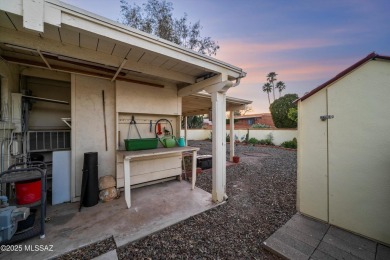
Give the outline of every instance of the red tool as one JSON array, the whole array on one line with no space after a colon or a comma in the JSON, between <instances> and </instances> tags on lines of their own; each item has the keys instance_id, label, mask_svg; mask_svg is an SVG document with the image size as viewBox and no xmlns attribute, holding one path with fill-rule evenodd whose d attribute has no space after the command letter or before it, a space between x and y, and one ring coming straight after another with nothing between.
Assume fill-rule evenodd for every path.
<instances>
[{"instance_id":1,"label":"red tool","mask_svg":"<svg viewBox=\"0 0 390 260\"><path fill-rule=\"evenodd\" d=\"M159 122L157 126L158 130L157 135L162 135L161 129L161 125Z\"/></svg>"}]
</instances>

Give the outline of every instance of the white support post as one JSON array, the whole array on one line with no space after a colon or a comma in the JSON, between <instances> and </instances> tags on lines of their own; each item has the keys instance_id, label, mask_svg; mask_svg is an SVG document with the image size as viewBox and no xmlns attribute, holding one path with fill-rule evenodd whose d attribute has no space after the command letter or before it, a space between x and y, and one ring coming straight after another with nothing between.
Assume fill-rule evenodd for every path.
<instances>
[{"instance_id":1,"label":"white support post","mask_svg":"<svg viewBox=\"0 0 390 260\"><path fill-rule=\"evenodd\" d=\"M233 157L235 156L235 141L234 124L234 111L230 111L230 161L233 161Z\"/></svg>"},{"instance_id":2,"label":"white support post","mask_svg":"<svg viewBox=\"0 0 390 260\"><path fill-rule=\"evenodd\" d=\"M124 174L125 196L125 200L127 205L127 209L131 207L131 189L130 184L131 186L130 179L130 174L131 176L130 169L130 159L126 159L125 157L124 162Z\"/></svg>"},{"instance_id":3,"label":"white support post","mask_svg":"<svg viewBox=\"0 0 390 260\"><path fill-rule=\"evenodd\" d=\"M185 146L188 146L188 142L187 140L188 134L188 130L187 132L188 128L188 118L186 115L184 118L184 134L185 142Z\"/></svg>"},{"instance_id":4,"label":"white support post","mask_svg":"<svg viewBox=\"0 0 390 260\"><path fill-rule=\"evenodd\" d=\"M212 99L212 115L213 119L212 130L212 200L215 202L222 202L225 196L226 178L226 94L222 92L215 92L211 93Z\"/></svg>"}]
</instances>

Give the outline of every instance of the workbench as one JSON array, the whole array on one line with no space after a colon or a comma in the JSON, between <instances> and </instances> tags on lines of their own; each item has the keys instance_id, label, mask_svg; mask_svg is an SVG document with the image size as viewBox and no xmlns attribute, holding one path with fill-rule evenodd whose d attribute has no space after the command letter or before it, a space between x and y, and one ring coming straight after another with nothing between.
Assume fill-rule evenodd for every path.
<instances>
[{"instance_id":1,"label":"workbench","mask_svg":"<svg viewBox=\"0 0 390 260\"><path fill-rule=\"evenodd\" d=\"M161 148L152 149L148 150L130 151L120 151L120 154L123 155L123 160L124 182L125 198L128 209L131 207L131 192L130 185L131 187L130 176L131 176L130 167L131 161L134 159L149 157L164 156L171 154L181 154L185 152L192 152L192 189L194 189L196 180L196 161L197 153L200 149L197 147L191 147L186 146L186 147Z\"/></svg>"}]
</instances>

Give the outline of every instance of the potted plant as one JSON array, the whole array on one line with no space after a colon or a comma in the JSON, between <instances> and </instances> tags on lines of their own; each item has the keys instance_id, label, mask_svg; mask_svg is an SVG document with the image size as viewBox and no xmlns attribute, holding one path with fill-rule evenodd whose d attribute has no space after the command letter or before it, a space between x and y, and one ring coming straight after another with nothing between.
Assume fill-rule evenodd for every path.
<instances>
[{"instance_id":1,"label":"potted plant","mask_svg":"<svg viewBox=\"0 0 390 260\"><path fill-rule=\"evenodd\" d=\"M233 162L235 163L239 163L240 157L238 156L233 156Z\"/></svg>"}]
</instances>

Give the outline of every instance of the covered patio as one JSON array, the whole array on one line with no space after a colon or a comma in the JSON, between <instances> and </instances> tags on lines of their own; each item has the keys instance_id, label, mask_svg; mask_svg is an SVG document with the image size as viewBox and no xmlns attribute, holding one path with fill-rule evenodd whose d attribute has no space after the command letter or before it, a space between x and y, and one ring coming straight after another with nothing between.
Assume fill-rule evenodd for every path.
<instances>
[{"instance_id":1,"label":"covered patio","mask_svg":"<svg viewBox=\"0 0 390 260\"><path fill-rule=\"evenodd\" d=\"M73 202L49 207L47 215L51 220L46 223L46 239L27 239L22 245L53 245L55 252L10 252L1 254L11 259L26 258L49 258L79 247L113 236L116 243L122 245L166 227L221 204L226 200L226 111L242 110L250 101L227 97L226 92L232 87L237 87L246 74L242 69L211 57L203 55L56 0L30 1L0 2L0 40L1 112L0 124L4 129L0 137L12 150L5 150L2 159L2 171L13 163L30 161L35 153L40 153L44 161L54 165L49 172L52 194L67 194L62 202ZM123 162L126 155L124 139L135 138L129 130L129 123L134 116L138 120L142 138L156 138L151 126L163 117L172 123L171 135L180 136L182 116L206 113L211 111L213 119L213 162L211 194L185 182L167 181L181 176L182 151L161 153L132 163L134 167L124 176L126 167L130 170L130 165ZM80 199L83 173L83 155L92 151L98 153L99 165L98 177L110 175L116 179L116 188L128 191L118 200L77 211ZM64 133L63 147L53 146L51 141L32 139L36 136L60 136L59 132ZM59 152L66 153L65 167L58 166L53 158ZM138 185L155 184L131 190L133 195L130 200L130 183ZM62 181L55 180L60 174ZM160 146L155 151L165 149ZM202 90L208 94L199 94ZM231 143L234 150L234 139Z\"/></svg>"},{"instance_id":2,"label":"covered patio","mask_svg":"<svg viewBox=\"0 0 390 260\"><path fill-rule=\"evenodd\" d=\"M46 224L46 239L33 238L20 243L23 249L17 252L3 252L0 257L8 259L50 259L80 248L112 237L117 248L161 230L219 205L212 202L210 193L198 188L192 190L189 182L169 181L132 190L132 207L128 209L123 195L118 199L105 203L100 203L94 207L84 208L79 212L79 203L66 203L48 207L47 215L50 219ZM23 248L36 245L47 246L52 250L44 250L30 251Z\"/></svg>"}]
</instances>

